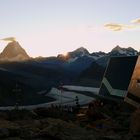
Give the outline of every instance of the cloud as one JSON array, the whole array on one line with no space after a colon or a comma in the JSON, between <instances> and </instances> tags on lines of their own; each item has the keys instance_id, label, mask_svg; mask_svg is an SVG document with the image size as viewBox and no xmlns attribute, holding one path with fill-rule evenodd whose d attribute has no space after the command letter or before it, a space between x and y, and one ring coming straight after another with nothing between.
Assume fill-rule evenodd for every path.
<instances>
[{"instance_id":1,"label":"cloud","mask_svg":"<svg viewBox=\"0 0 140 140\"><path fill-rule=\"evenodd\" d=\"M10 42L15 41L16 41L16 38L14 37L7 37L9 38L4 38L0 40L7 41L12 41Z\"/></svg>"},{"instance_id":2,"label":"cloud","mask_svg":"<svg viewBox=\"0 0 140 140\"><path fill-rule=\"evenodd\" d=\"M128 25L115 23L109 23L103 26L113 31L122 31L123 30L136 28L139 26L135 25Z\"/></svg>"},{"instance_id":3,"label":"cloud","mask_svg":"<svg viewBox=\"0 0 140 140\"><path fill-rule=\"evenodd\" d=\"M140 18L138 19L132 20L131 23L138 24L140 24Z\"/></svg>"},{"instance_id":4,"label":"cloud","mask_svg":"<svg viewBox=\"0 0 140 140\"><path fill-rule=\"evenodd\" d=\"M119 31L123 30L125 26L120 24L114 23L108 23L110 24L106 24L105 27L114 31Z\"/></svg>"},{"instance_id":5,"label":"cloud","mask_svg":"<svg viewBox=\"0 0 140 140\"><path fill-rule=\"evenodd\" d=\"M139 30L140 28L140 18L133 20L130 21L131 24L127 24L113 23L108 23L103 26L113 31L120 31L128 29L134 29Z\"/></svg>"}]
</instances>

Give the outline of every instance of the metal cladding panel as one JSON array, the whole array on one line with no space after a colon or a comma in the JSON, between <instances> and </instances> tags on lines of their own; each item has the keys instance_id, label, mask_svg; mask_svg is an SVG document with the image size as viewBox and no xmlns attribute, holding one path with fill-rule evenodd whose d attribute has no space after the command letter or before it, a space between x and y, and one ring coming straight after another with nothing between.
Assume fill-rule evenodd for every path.
<instances>
[{"instance_id":1,"label":"metal cladding panel","mask_svg":"<svg viewBox=\"0 0 140 140\"><path fill-rule=\"evenodd\" d=\"M131 79L128 89L128 92L124 100L130 104L131 104L136 107L140 107L140 55L137 60L137 62L132 76Z\"/></svg>"},{"instance_id":2,"label":"metal cladding panel","mask_svg":"<svg viewBox=\"0 0 140 140\"><path fill-rule=\"evenodd\" d=\"M137 61L138 56L130 56L126 57L114 57L110 58L110 60L108 64L108 66L105 72L101 85L99 93L99 95L106 96L120 97L124 97L127 91L131 78L133 72Z\"/></svg>"}]
</instances>

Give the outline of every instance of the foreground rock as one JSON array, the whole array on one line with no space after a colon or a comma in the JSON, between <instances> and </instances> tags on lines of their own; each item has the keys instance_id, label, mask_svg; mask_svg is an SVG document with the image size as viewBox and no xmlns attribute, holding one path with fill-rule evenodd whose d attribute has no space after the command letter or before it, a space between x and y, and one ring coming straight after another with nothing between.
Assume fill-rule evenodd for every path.
<instances>
[{"instance_id":1,"label":"foreground rock","mask_svg":"<svg viewBox=\"0 0 140 140\"><path fill-rule=\"evenodd\" d=\"M105 105L107 106L104 107L100 110L104 117L103 118L97 117L95 120L95 113L92 117L85 116L87 117L82 118L77 115L73 113L67 112L57 109L53 108L49 109L39 109L31 111L25 110L0 111L0 139L5 140L61 140L139 140L140 138L140 109L139 109L133 113L134 109L132 112L126 111L122 111L119 109L110 109L110 106Z\"/></svg>"},{"instance_id":2,"label":"foreground rock","mask_svg":"<svg viewBox=\"0 0 140 140\"><path fill-rule=\"evenodd\" d=\"M44 140L42 139L53 140L94 140L96 139L94 135L89 132L84 128L82 128L76 125L71 122L67 122L59 119L45 118L47 119L35 120L19 120L12 122L5 120L0 120L0 139L29 139L34 140L32 139L39 140L37 139Z\"/></svg>"},{"instance_id":3,"label":"foreground rock","mask_svg":"<svg viewBox=\"0 0 140 140\"><path fill-rule=\"evenodd\" d=\"M47 119L41 121L42 124L46 124L46 128L45 126L40 132L40 136L43 137L49 136L50 137L61 140L95 140L95 137L91 134L85 129L78 126L70 122L66 122L59 119L54 119L51 118Z\"/></svg>"},{"instance_id":4,"label":"foreground rock","mask_svg":"<svg viewBox=\"0 0 140 140\"><path fill-rule=\"evenodd\" d=\"M19 133L20 128L18 124L5 120L0 120L0 139L3 138L7 137L12 136L12 137L16 135L19 135L20 131Z\"/></svg>"},{"instance_id":5,"label":"foreground rock","mask_svg":"<svg viewBox=\"0 0 140 140\"><path fill-rule=\"evenodd\" d=\"M132 114L130 128L130 132L134 135L140 136L140 108L138 109Z\"/></svg>"}]
</instances>

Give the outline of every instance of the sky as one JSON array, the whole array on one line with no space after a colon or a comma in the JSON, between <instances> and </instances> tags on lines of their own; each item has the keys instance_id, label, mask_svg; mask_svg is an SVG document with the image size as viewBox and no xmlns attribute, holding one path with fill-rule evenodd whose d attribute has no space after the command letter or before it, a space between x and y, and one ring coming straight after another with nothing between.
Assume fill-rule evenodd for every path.
<instances>
[{"instance_id":1,"label":"sky","mask_svg":"<svg viewBox=\"0 0 140 140\"><path fill-rule=\"evenodd\" d=\"M5 40L1 40L5 38L13 37L17 40L30 56L34 57L43 56L56 56L61 53L65 54L67 52L72 51L80 47L84 47L88 49L90 53L99 51L110 52L117 44L125 48L132 47L140 52L140 0L0 0L0 53L9 41Z\"/></svg>"}]
</instances>

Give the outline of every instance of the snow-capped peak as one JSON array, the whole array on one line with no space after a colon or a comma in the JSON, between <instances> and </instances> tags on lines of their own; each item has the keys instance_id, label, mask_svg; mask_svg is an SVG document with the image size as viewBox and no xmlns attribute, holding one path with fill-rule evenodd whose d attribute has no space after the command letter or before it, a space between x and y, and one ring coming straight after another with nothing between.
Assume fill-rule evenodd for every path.
<instances>
[{"instance_id":1,"label":"snow-capped peak","mask_svg":"<svg viewBox=\"0 0 140 140\"><path fill-rule=\"evenodd\" d=\"M81 47L77 49L72 52L75 53L73 52L78 53L82 55L82 56L87 55L89 54L88 50L86 48L82 47Z\"/></svg>"},{"instance_id":2,"label":"snow-capped peak","mask_svg":"<svg viewBox=\"0 0 140 140\"><path fill-rule=\"evenodd\" d=\"M71 57L69 58L81 57L87 55L89 55L89 53L87 49L83 47L81 47L71 52L68 52L68 55Z\"/></svg>"},{"instance_id":3,"label":"snow-capped peak","mask_svg":"<svg viewBox=\"0 0 140 140\"><path fill-rule=\"evenodd\" d=\"M117 45L115 48L113 48L111 52L117 52L121 54L122 54L126 53L124 51L124 49Z\"/></svg>"},{"instance_id":4,"label":"snow-capped peak","mask_svg":"<svg viewBox=\"0 0 140 140\"><path fill-rule=\"evenodd\" d=\"M126 56L133 55L137 55L138 52L134 49L131 47L125 48L121 48L121 47L117 45L114 49L112 49L111 53L114 54L114 53L117 54L115 53L122 55L128 55Z\"/></svg>"}]
</instances>

